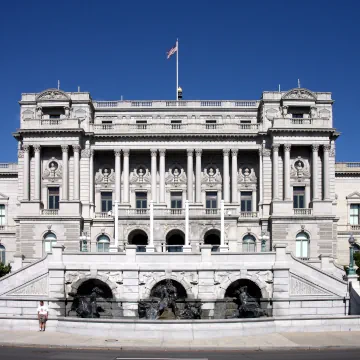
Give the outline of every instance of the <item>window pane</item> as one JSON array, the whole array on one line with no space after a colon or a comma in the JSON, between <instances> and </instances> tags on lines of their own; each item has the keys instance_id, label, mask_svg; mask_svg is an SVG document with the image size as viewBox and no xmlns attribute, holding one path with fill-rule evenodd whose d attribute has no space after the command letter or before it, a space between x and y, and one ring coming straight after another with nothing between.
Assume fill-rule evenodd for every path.
<instances>
[{"instance_id":1,"label":"window pane","mask_svg":"<svg viewBox=\"0 0 360 360\"><path fill-rule=\"evenodd\" d=\"M301 257L306 258L308 257L308 242L307 240L303 240L302 243L302 253Z\"/></svg>"},{"instance_id":2,"label":"window pane","mask_svg":"<svg viewBox=\"0 0 360 360\"><path fill-rule=\"evenodd\" d=\"M5 216L5 205L3 204L1 205L0 206L0 216L3 216L1 215Z\"/></svg>"},{"instance_id":3,"label":"window pane","mask_svg":"<svg viewBox=\"0 0 360 360\"><path fill-rule=\"evenodd\" d=\"M6 250L4 246L2 245L0 245L0 263L6 264L5 263L5 259L6 261L5 257L6 253L5 255L5 250Z\"/></svg>"},{"instance_id":4,"label":"window pane","mask_svg":"<svg viewBox=\"0 0 360 360\"><path fill-rule=\"evenodd\" d=\"M296 243L296 257L301 257L301 240L297 240Z\"/></svg>"},{"instance_id":5,"label":"window pane","mask_svg":"<svg viewBox=\"0 0 360 360\"><path fill-rule=\"evenodd\" d=\"M295 194L293 197L293 206L295 209L298 208L298 198Z\"/></svg>"},{"instance_id":6,"label":"window pane","mask_svg":"<svg viewBox=\"0 0 360 360\"><path fill-rule=\"evenodd\" d=\"M51 251L51 242L47 240L44 242L44 249L46 253L52 252Z\"/></svg>"}]
</instances>

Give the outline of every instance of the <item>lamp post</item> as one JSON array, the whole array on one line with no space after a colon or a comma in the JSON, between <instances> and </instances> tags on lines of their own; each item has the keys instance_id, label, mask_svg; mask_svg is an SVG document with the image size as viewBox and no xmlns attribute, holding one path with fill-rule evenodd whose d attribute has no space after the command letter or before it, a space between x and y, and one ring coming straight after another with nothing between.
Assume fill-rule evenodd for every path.
<instances>
[{"instance_id":1,"label":"lamp post","mask_svg":"<svg viewBox=\"0 0 360 360\"><path fill-rule=\"evenodd\" d=\"M348 240L348 241L350 245L350 261L349 266L348 275L356 275L356 272L354 268L354 249L355 239L353 235L354 234L351 234Z\"/></svg>"},{"instance_id":2,"label":"lamp post","mask_svg":"<svg viewBox=\"0 0 360 360\"><path fill-rule=\"evenodd\" d=\"M81 248L81 252L88 252L88 242L90 241L90 237L87 236L87 232L83 232L81 236L80 237Z\"/></svg>"},{"instance_id":3,"label":"lamp post","mask_svg":"<svg viewBox=\"0 0 360 360\"><path fill-rule=\"evenodd\" d=\"M269 241L269 235L268 237L267 232L263 231L265 232L262 232L260 239L261 239L261 252L266 252L266 243L268 239Z\"/></svg>"}]
</instances>

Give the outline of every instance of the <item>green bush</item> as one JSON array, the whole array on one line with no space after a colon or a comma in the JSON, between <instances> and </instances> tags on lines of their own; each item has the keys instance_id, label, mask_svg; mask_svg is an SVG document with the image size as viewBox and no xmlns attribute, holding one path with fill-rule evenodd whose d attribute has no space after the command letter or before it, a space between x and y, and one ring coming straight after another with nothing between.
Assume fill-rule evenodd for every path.
<instances>
[{"instance_id":1,"label":"green bush","mask_svg":"<svg viewBox=\"0 0 360 360\"><path fill-rule=\"evenodd\" d=\"M9 274L11 270L11 266L10 264L6 265L0 262L0 277L2 277L8 274L8 272Z\"/></svg>"}]
</instances>

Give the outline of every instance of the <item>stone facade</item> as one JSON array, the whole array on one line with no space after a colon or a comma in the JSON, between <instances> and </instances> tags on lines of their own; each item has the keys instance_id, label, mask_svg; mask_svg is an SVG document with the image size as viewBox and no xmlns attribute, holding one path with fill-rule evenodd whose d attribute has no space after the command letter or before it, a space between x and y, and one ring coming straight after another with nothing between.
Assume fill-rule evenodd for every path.
<instances>
[{"instance_id":1,"label":"stone facade","mask_svg":"<svg viewBox=\"0 0 360 360\"><path fill-rule=\"evenodd\" d=\"M96 278L108 284L118 301L122 301L123 314L133 315L137 300L148 296L152 286L163 279L171 277L185 287L189 298L207 300L208 317L212 317L216 300L224 297L227 286L239 279L251 279L261 290L263 298L276 300L273 309L279 316L309 314L308 301L318 314L325 310L330 314L344 313L343 300L347 293L340 264L347 264L348 252L347 241L350 231L360 231L360 227L349 225L350 205L360 203L360 165L335 164L335 141L339 134L333 126L332 99L329 93L298 88L285 92L264 92L258 101L93 101L89 93L69 93L53 88L37 94L21 94L20 128L14 133L18 143L18 164L0 164L0 205L5 214L0 227L0 239L7 261L13 262L15 287L10 282L3 295L7 297L30 294L62 300L54 301L54 308L63 309L62 301L84 279ZM63 246L66 252L54 261L54 251ZM112 255L127 264L120 268Z\"/></svg>"}]
</instances>

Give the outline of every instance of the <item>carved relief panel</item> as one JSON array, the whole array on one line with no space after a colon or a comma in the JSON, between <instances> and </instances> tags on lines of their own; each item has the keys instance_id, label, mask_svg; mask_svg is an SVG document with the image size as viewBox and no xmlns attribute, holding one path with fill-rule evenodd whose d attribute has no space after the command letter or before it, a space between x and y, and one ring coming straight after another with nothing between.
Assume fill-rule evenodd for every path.
<instances>
[{"instance_id":1,"label":"carved relief panel","mask_svg":"<svg viewBox=\"0 0 360 360\"><path fill-rule=\"evenodd\" d=\"M43 173L42 177L44 181L53 182L61 180L62 176L62 165L60 161L54 157L51 157L46 163L44 167Z\"/></svg>"},{"instance_id":2,"label":"carved relief panel","mask_svg":"<svg viewBox=\"0 0 360 360\"><path fill-rule=\"evenodd\" d=\"M300 182L310 178L310 167L308 159L305 159L300 156L296 158L291 160L291 166L290 175L292 180Z\"/></svg>"},{"instance_id":3,"label":"carved relief panel","mask_svg":"<svg viewBox=\"0 0 360 360\"><path fill-rule=\"evenodd\" d=\"M246 189L247 190L255 190L257 187L257 177L255 171L254 165L250 164L241 164L238 173L238 189L242 190Z\"/></svg>"}]
</instances>

